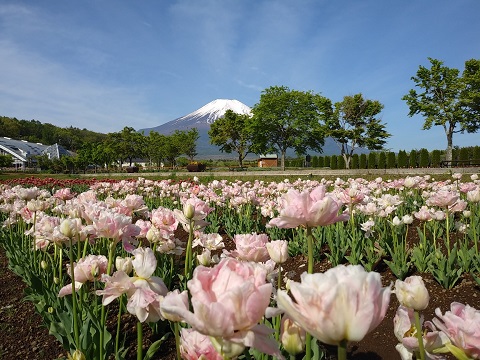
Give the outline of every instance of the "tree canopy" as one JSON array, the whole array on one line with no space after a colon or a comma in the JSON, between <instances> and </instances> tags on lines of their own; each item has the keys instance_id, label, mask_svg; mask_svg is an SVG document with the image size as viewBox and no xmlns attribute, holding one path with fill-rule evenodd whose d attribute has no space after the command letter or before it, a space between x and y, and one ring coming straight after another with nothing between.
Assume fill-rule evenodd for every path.
<instances>
[{"instance_id":1,"label":"tree canopy","mask_svg":"<svg viewBox=\"0 0 480 360\"><path fill-rule=\"evenodd\" d=\"M429 58L430 68L420 66L416 75L411 78L419 89L423 89L419 92L412 88L403 98L409 107L409 117L420 114L426 117L422 129L427 130L434 126L442 126L445 132L447 140L446 161L452 160L453 133L475 133L480 127L480 60L471 59L465 62L465 70L461 76L458 69L446 67L441 60Z\"/></svg>"},{"instance_id":2,"label":"tree canopy","mask_svg":"<svg viewBox=\"0 0 480 360\"><path fill-rule=\"evenodd\" d=\"M273 86L264 90L261 95L260 100L252 109L253 115L251 123L251 132L255 135L254 142L254 149L256 153L276 151L281 152L281 166L285 170L285 158L287 149L292 148L299 155L305 154L307 150L321 151L324 144L324 129L320 121L325 120L327 116L324 111L328 111L329 100L311 92L292 90L285 86Z\"/></svg>"},{"instance_id":3,"label":"tree canopy","mask_svg":"<svg viewBox=\"0 0 480 360\"><path fill-rule=\"evenodd\" d=\"M335 109L332 115L326 122L327 133L339 146L344 159L346 168L348 169L352 155L357 148L362 147L372 150L381 150L386 142L386 139L391 136L385 129L385 126L378 117L384 106L378 100L370 100L364 99L362 93L351 96L345 96L341 102L335 103Z\"/></svg>"},{"instance_id":4,"label":"tree canopy","mask_svg":"<svg viewBox=\"0 0 480 360\"><path fill-rule=\"evenodd\" d=\"M237 114L231 110L227 110L222 118L220 118L211 124L210 129L208 133L210 138L210 143L220 147L220 151L228 153L236 152L238 156L239 167L243 167L243 161L247 155L253 152L254 146L254 135L250 124L251 120L251 116L244 114Z\"/></svg>"}]
</instances>

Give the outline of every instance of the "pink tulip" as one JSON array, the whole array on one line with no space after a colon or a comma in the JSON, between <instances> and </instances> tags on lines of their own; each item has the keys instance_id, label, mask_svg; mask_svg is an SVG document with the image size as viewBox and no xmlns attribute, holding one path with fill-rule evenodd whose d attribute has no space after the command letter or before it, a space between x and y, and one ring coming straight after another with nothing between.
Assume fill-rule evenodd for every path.
<instances>
[{"instance_id":1,"label":"pink tulip","mask_svg":"<svg viewBox=\"0 0 480 360\"><path fill-rule=\"evenodd\" d=\"M182 359L189 360L223 360L223 356L220 355L215 349L211 342L209 337L198 332L192 329L185 329L185 328L181 330L181 339L180 350Z\"/></svg>"},{"instance_id":2,"label":"pink tulip","mask_svg":"<svg viewBox=\"0 0 480 360\"><path fill-rule=\"evenodd\" d=\"M233 240L236 244L236 248L234 251L230 252L229 256L245 261L262 262L266 261L270 258L267 250L266 245L269 240L268 235L264 234L259 234L253 233L251 234L238 234L234 236Z\"/></svg>"},{"instance_id":3,"label":"pink tulip","mask_svg":"<svg viewBox=\"0 0 480 360\"><path fill-rule=\"evenodd\" d=\"M261 267L251 263L238 261L232 258L224 258L220 263L212 268L199 266L194 270L193 277L187 284L191 295L191 301L194 312L190 311L179 295L176 302L173 297L162 304L162 311L168 316L178 316L191 325L193 329L216 340L218 344L231 347L235 344L245 347L253 347L267 354L278 354L278 349L274 341L268 337L272 330L263 325L258 325L269 305L272 291L272 285L266 282L266 271Z\"/></svg>"},{"instance_id":4,"label":"pink tulip","mask_svg":"<svg viewBox=\"0 0 480 360\"><path fill-rule=\"evenodd\" d=\"M426 200L426 204L430 206L444 207L448 207L452 206L456 203L459 198L459 196L456 192L444 190L438 190L440 191L434 193Z\"/></svg>"},{"instance_id":5,"label":"pink tulip","mask_svg":"<svg viewBox=\"0 0 480 360\"><path fill-rule=\"evenodd\" d=\"M106 273L108 263L108 259L102 255L88 255L88 256L79 260L78 263L74 263L75 289L78 290L82 287L82 285L88 281L92 282L100 279L102 275ZM72 294L72 284L68 284L62 288L59 292L58 296L61 297ZM69 265L67 265L67 272L71 277L71 270Z\"/></svg>"},{"instance_id":6,"label":"pink tulip","mask_svg":"<svg viewBox=\"0 0 480 360\"><path fill-rule=\"evenodd\" d=\"M348 221L349 215L345 213L338 215L343 204L333 196L326 194L325 186L321 185L312 190L300 192L293 189L289 190L280 201L280 216L269 221L268 226L275 226L281 228L295 228L299 226L303 226L312 227L328 225L340 221Z\"/></svg>"},{"instance_id":7,"label":"pink tulip","mask_svg":"<svg viewBox=\"0 0 480 360\"><path fill-rule=\"evenodd\" d=\"M470 306L455 302L451 303L451 310L442 315L442 313L438 307L435 311L437 318L433 318L433 322L439 330L443 331L448 337L453 345L460 349L469 357L473 359L480 359L480 311Z\"/></svg>"},{"instance_id":8,"label":"pink tulip","mask_svg":"<svg viewBox=\"0 0 480 360\"><path fill-rule=\"evenodd\" d=\"M304 272L301 276L301 283L291 282L290 287L295 303L285 291L279 290L277 295L278 307L283 310L298 324L314 337L327 344L338 345L344 340L351 341L360 341L383 320L389 305L391 292L390 287L382 287L380 275L374 272L366 272L361 265L354 265L348 266L340 265L323 273L308 274Z\"/></svg>"},{"instance_id":9,"label":"pink tulip","mask_svg":"<svg viewBox=\"0 0 480 360\"><path fill-rule=\"evenodd\" d=\"M414 310L400 305L394 318L394 334L400 342L396 347L402 359L403 360L410 360L413 358L413 354L418 352L420 348L414 323ZM444 355L435 355L433 350L443 348L448 341L447 336L442 332L437 330L431 322L428 321L423 324L425 328L422 336L425 350L426 352L426 359L437 360L445 359ZM423 316L420 322L423 323Z\"/></svg>"}]
</instances>

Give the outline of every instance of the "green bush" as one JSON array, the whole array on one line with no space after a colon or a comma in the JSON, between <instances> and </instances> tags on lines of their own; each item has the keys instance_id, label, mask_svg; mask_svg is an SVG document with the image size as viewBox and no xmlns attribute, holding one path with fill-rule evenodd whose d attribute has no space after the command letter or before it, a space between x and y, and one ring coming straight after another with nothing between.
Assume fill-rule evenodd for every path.
<instances>
[{"instance_id":1,"label":"green bush","mask_svg":"<svg viewBox=\"0 0 480 360\"><path fill-rule=\"evenodd\" d=\"M400 150L398 153L398 159L397 164L398 168L407 168L408 166L409 160L407 154L405 150Z\"/></svg>"},{"instance_id":2,"label":"green bush","mask_svg":"<svg viewBox=\"0 0 480 360\"><path fill-rule=\"evenodd\" d=\"M330 160L330 156L325 156L324 159L324 167L331 167Z\"/></svg>"},{"instance_id":3,"label":"green bush","mask_svg":"<svg viewBox=\"0 0 480 360\"><path fill-rule=\"evenodd\" d=\"M345 160L343 156L342 155L338 155L337 158L337 169L344 169L346 168L345 164Z\"/></svg>"},{"instance_id":4,"label":"green bush","mask_svg":"<svg viewBox=\"0 0 480 360\"><path fill-rule=\"evenodd\" d=\"M318 159L318 167L321 168L325 167L324 157L322 156L321 155Z\"/></svg>"},{"instance_id":5,"label":"green bush","mask_svg":"<svg viewBox=\"0 0 480 360\"><path fill-rule=\"evenodd\" d=\"M439 150L433 150L430 155L431 161L431 166L434 167L438 167L440 166L441 158L441 153L443 153Z\"/></svg>"},{"instance_id":6,"label":"green bush","mask_svg":"<svg viewBox=\"0 0 480 360\"><path fill-rule=\"evenodd\" d=\"M366 169L367 167L367 157L365 153L361 153L359 157L359 168L362 169Z\"/></svg>"},{"instance_id":7,"label":"green bush","mask_svg":"<svg viewBox=\"0 0 480 360\"><path fill-rule=\"evenodd\" d=\"M386 153L382 151L378 155L378 162L377 167L380 169L385 169L386 167Z\"/></svg>"},{"instance_id":8,"label":"green bush","mask_svg":"<svg viewBox=\"0 0 480 360\"><path fill-rule=\"evenodd\" d=\"M336 155L332 155L330 158L330 167L331 169L335 169L339 168L337 166L337 157Z\"/></svg>"},{"instance_id":9,"label":"green bush","mask_svg":"<svg viewBox=\"0 0 480 360\"><path fill-rule=\"evenodd\" d=\"M414 168L418 167L418 158L417 160L418 155L416 150L411 150L409 156L409 166L412 168Z\"/></svg>"},{"instance_id":10,"label":"green bush","mask_svg":"<svg viewBox=\"0 0 480 360\"><path fill-rule=\"evenodd\" d=\"M353 154L351 159L350 162L350 168L353 169L358 169L359 167L359 155L357 154Z\"/></svg>"},{"instance_id":11,"label":"green bush","mask_svg":"<svg viewBox=\"0 0 480 360\"><path fill-rule=\"evenodd\" d=\"M368 169L375 169L377 166L377 158L376 153L372 152L371 151L368 155L368 161L367 163Z\"/></svg>"},{"instance_id":12,"label":"green bush","mask_svg":"<svg viewBox=\"0 0 480 360\"><path fill-rule=\"evenodd\" d=\"M479 161L480 161L480 146L476 146L473 148L472 157L473 159Z\"/></svg>"},{"instance_id":13,"label":"green bush","mask_svg":"<svg viewBox=\"0 0 480 360\"><path fill-rule=\"evenodd\" d=\"M387 155L387 168L395 168L396 166L396 156L394 152L388 152Z\"/></svg>"},{"instance_id":14,"label":"green bush","mask_svg":"<svg viewBox=\"0 0 480 360\"><path fill-rule=\"evenodd\" d=\"M427 149L423 148L421 150L420 148L419 159L419 167L424 168L429 167L430 165L430 155Z\"/></svg>"}]
</instances>

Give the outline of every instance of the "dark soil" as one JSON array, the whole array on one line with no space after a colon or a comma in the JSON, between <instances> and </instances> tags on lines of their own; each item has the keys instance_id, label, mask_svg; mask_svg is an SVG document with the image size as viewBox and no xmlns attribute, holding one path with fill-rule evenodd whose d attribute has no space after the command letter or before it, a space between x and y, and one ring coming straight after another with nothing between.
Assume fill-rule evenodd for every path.
<instances>
[{"instance_id":1,"label":"dark soil","mask_svg":"<svg viewBox=\"0 0 480 360\"><path fill-rule=\"evenodd\" d=\"M36 314L34 305L22 300L24 285L21 279L8 270L8 261L5 256L5 252L0 247L0 359L10 360L17 359L42 360L66 357L66 352L42 324L42 318ZM349 359L360 360L401 359L394 348L398 342L393 332L393 320L398 304L396 297L392 294L390 306L383 322L360 343L350 343L349 348ZM438 307L444 312L450 309L450 304L454 301L461 302L480 309L480 288L469 275L465 275L457 285L451 290L445 290L428 274L415 274L423 277L430 294L430 302L428 308L422 312L426 320L434 318L434 311ZM300 274L307 269L306 259L303 255L290 258L283 266L285 272L295 272L294 280L299 281ZM156 359L175 359L175 346L172 336L157 353ZM135 319L126 313L123 329L132 343L136 342ZM388 268L376 269L382 276L383 281L386 286L395 281L395 277ZM153 340L149 327L144 326L144 347L147 348ZM324 271L331 267L325 259L315 265L314 272ZM328 358L335 359L335 348L326 348L329 352ZM136 359L135 348L133 347L128 359ZM226 240L226 247L230 249L234 246L232 240ZM116 320L111 319L112 324Z\"/></svg>"}]
</instances>

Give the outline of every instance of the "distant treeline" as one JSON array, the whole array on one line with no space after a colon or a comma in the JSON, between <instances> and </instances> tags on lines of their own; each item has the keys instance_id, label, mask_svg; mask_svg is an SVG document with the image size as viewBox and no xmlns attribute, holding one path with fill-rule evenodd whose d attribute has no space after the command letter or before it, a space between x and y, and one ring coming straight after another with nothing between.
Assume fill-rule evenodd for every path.
<instances>
[{"instance_id":1,"label":"distant treeline","mask_svg":"<svg viewBox=\"0 0 480 360\"><path fill-rule=\"evenodd\" d=\"M2 116L0 118L0 136L7 137L17 140L24 140L36 143L41 143L47 145L51 145L56 143L71 151L75 152L87 143L95 143L102 142L107 136L106 134L98 133L86 129L82 129L71 127L63 128L47 123L42 123L36 120L20 120L13 118Z\"/></svg>"},{"instance_id":2,"label":"distant treeline","mask_svg":"<svg viewBox=\"0 0 480 360\"><path fill-rule=\"evenodd\" d=\"M350 166L351 169L368 169L407 168L417 168L440 167L445 155L445 151L441 150L434 150L429 152L427 149L423 148L419 150L411 150L408 154L405 150L401 150L397 153L393 152L371 152L367 154L353 154ZM469 165L469 161L478 165L480 164L480 146L456 148L454 147L452 161L462 165ZM332 155L328 156L311 156L309 166L316 168L320 168L327 167L333 169L345 169L345 161L342 155ZM292 159L286 159L286 167L302 167L306 166L306 157Z\"/></svg>"}]
</instances>

